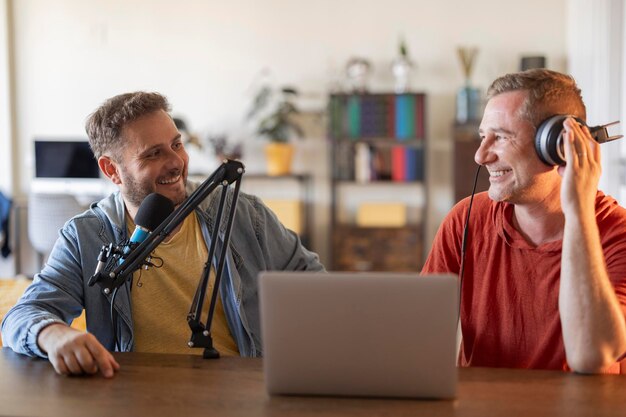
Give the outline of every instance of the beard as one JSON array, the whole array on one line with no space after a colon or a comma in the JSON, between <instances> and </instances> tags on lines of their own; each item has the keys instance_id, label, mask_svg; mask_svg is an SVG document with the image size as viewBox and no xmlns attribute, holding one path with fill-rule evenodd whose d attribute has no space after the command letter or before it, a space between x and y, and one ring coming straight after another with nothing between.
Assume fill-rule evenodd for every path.
<instances>
[{"instance_id":1,"label":"beard","mask_svg":"<svg viewBox=\"0 0 626 417\"><path fill-rule=\"evenodd\" d=\"M511 199L513 195L512 190L508 189L501 189L503 188L495 189L494 187L490 186L488 190L488 194L489 198L493 201L500 202L510 202L509 200Z\"/></svg>"},{"instance_id":2,"label":"beard","mask_svg":"<svg viewBox=\"0 0 626 417\"><path fill-rule=\"evenodd\" d=\"M157 192L156 188L153 182L148 180L144 181L139 181L125 170L121 168L121 174L123 179L124 187L123 195L126 202L135 207L139 207L141 203L149 194ZM177 206L183 202L186 198L186 194L183 190L183 193L174 197L167 195L165 196L171 199L175 206ZM183 183L186 187L187 181L186 176L184 178ZM182 175L184 174L180 173L178 174Z\"/></svg>"},{"instance_id":3,"label":"beard","mask_svg":"<svg viewBox=\"0 0 626 417\"><path fill-rule=\"evenodd\" d=\"M140 183L130 176L129 176L124 173L125 179L124 183L125 185L124 198L130 205L135 207L139 207L141 203L147 196L155 191L151 185L145 184Z\"/></svg>"}]
</instances>

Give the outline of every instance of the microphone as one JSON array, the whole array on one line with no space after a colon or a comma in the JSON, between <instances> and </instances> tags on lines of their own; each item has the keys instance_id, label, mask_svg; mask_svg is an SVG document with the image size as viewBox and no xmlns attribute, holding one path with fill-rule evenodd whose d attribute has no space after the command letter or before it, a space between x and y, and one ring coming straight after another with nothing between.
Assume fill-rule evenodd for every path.
<instances>
[{"instance_id":1,"label":"microphone","mask_svg":"<svg viewBox=\"0 0 626 417\"><path fill-rule=\"evenodd\" d=\"M120 256L116 265L121 265L126 257L150 235L175 209L173 202L169 198L157 193L151 193L143 200L138 209L135 219L136 227L127 244L122 247L121 244L115 245L111 243L102 247L97 259L97 265L94 274L88 281L88 285L92 286L99 281L100 275L108 263L114 255Z\"/></svg>"},{"instance_id":2,"label":"microphone","mask_svg":"<svg viewBox=\"0 0 626 417\"><path fill-rule=\"evenodd\" d=\"M123 260L131 251L145 240L150 234L154 230L174 211L174 204L169 198L157 193L151 193L142 201L135 217L135 221L136 227L129 240L129 244L124 247L123 254L118 263L121 264Z\"/></svg>"}]
</instances>

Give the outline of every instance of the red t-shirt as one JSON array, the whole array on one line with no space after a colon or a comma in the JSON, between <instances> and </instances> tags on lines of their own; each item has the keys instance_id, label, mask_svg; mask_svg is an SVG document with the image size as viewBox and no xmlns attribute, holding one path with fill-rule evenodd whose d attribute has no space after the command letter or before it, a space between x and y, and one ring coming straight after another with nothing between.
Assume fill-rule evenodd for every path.
<instances>
[{"instance_id":1,"label":"red t-shirt","mask_svg":"<svg viewBox=\"0 0 626 417\"><path fill-rule=\"evenodd\" d=\"M530 245L512 225L513 204L491 201L486 193L479 193L474 198L466 247L465 264L461 302L461 318L463 338L461 346L460 366L480 366L569 370L566 361L558 304L562 244L561 240L536 246ZM596 199L596 215L609 276L623 310L626 315L626 210L612 198L598 192ZM459 272L461 240L469 201L467 197L455 206L444 220L437 234L422 273ZM608 372L619 373L620 367L618 362Z\"/></svg>"}]
</instances>

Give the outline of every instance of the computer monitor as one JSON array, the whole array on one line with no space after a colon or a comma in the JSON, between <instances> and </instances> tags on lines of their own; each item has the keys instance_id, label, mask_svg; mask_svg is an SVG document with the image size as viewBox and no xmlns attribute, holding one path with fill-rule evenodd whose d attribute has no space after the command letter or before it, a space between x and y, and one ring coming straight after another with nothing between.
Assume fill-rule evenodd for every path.
<instances>
[{"instance_id":1,"label":"computer monitor","mask_svg":"<svg viewBox=\"0 0 626 417\"><path fill-rule=\"evenodd\" d=\"M80 140L46 141L35 139L35 177L38 178L89 179L93 178L97 179L100 178L98 165L91 150L87 141Z\"/></svg>"}]
</instances>

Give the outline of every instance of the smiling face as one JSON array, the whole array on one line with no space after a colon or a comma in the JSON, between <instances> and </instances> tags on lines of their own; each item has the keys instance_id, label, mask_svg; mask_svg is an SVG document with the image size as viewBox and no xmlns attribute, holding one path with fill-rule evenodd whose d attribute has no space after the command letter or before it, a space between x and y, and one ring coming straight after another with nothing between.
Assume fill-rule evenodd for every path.
<instances>
[{"instance_id":1,"label":"smiling face","mask_svg":"<svg viewBox=\"0 0 626 417\"><path fill-rule=\"evenodd\" d=\"M554 197L558 198L560 187L560 178L555 167L550 167L542 163L536 153L534 146L534 140L535 128L530 121L522 117L522 109L527 96L526 91L511 91L494 96L487 103L479 131L481 139L481 144L475 155L475 162L488 168L490 182L489 195L492 200L508 202L516 204L527 204L538 203Z\"/></svg>"},{"instance_id":2,"label":"smiling face","mask_svg":"<svg viewBox=\"0 0 626 417\"><path fill-rule=\"evenodd\" d=\"M117 161L107 156L102 156L99 161L101 168L110 179L120 187L121 192L129 211L133 217L144 198L151 193L157 192L171 199L176 206L182 203L186 196L185 187L187 178L188 156L184 148L180 134L170 116L162 109L143 116L129 123L122 129L121 134L124 144Z\"/></svg>"}]
</instances>

